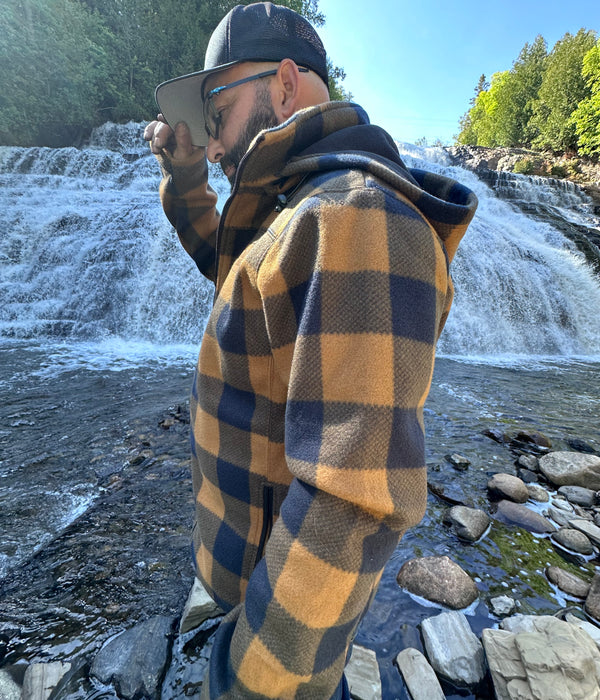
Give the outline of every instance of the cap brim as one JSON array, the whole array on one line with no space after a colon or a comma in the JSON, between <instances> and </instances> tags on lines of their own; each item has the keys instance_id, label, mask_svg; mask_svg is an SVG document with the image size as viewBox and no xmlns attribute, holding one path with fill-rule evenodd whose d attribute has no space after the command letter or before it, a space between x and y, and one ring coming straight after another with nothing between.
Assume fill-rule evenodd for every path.
<instances>
[{"instance_id":1,"label":"cap brim","mask_svg":"<svg viewBox=\"0 0 600 700\"><path fill-rule=\"evenodd\" d=\"M192 145L202 147L207 147L209 138L206 131L203 111L202 88L204 81L212 74L226 69L235 63L232 63L215 68L186 75L175 78L158 85L155 91L155 100L168 125L174 130L177 124L184 121L190 130Z\"/></svg>"}]
</instances>

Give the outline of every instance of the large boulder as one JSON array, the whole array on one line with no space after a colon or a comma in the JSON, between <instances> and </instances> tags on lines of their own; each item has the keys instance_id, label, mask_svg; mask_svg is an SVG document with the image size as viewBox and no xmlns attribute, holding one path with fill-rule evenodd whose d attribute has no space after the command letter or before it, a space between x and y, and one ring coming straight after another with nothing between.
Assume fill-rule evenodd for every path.
<instances>
[{"instance_id":1,"label":"large boulder","mask_svg":"<svg viewBox=\"0 0 600 700\"><path fill-rule=\"evenodd\" d=\"M413 559L406 562L401 568L397 577L398 584L413 594L455 610L467 607L478 598L478 590L473 580L461 567L446 556L433 556Z\"/></svg>"},{"instance_id":2,"label":"large boulder","mask_svg":"<svg viewBox=\"0 0 600 700\"><path fill-rule=\"evenodd\" d=\"M540 470L548 480L557 486L571 485L579 486L596 491L600 490L600 457L596 455L586 454L575 452L562 451L549 453L540 458L539 462Z\"/></svg>"}]
</instances>

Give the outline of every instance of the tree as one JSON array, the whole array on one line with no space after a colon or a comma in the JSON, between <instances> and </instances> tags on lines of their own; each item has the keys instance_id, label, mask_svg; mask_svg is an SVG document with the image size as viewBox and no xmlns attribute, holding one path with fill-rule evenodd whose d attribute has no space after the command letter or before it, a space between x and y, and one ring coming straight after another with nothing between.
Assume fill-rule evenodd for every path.
<instances>
[{"instance_id":1,"label":"tree","mask_svg":"<svg viewBox=\"0 0 600 700\"><path fill-rule=\"evenodd\" d=\"M578 138L579 153L600 157L600 39L597 43L584 57L583 62L582 75L590 92L590 96L581 101L571 116L571 120L574 125Z\"/></svg>"},{"instance_id":2,"label":"tree","mask_svg":"<svg viewBox=\"0 0 600 700\"><path fill-rule=\"evenodd\" d=\"M579 103L590 97L590 90L582 74L583 57L594 47L596 40L595 32L581 29L575 36L567 33L557 42L546 59L544 73L537 100L533 106L532 126L538 133L533 141L533 145L541 148L547 147L557 151L575 150L577 146L577 136L575 123L569 118Z\"/></svg>"}]
</instances>

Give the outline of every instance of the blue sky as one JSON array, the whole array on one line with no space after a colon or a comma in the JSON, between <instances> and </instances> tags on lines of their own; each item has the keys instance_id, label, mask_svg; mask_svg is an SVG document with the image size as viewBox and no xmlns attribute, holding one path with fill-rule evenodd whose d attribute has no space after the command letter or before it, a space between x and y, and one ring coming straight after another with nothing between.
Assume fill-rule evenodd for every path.
<instances>
[{"instance_id":1,"label":"blue sky","mask_svg":"<svg viewBox=\"0 0 600 700\"><path fill-rule=\"evenodd\" d=\"M466 0L439 2L432 0L319 0L319 8L326 18L325 26L318 31L334 64L343 67L347 74L344 86L369 113L372 122L381 125L397 140L413 142L423 136L431 143L437 139L450 143L459 130L459 119L467 109L479 77L483 72L489 80L493 73L509 69L526 42L532 43L539 33L545 38L549 49L567 32L574 34L582 27L600 31L600 0L504 0L497 2Z\"/></svg>"}]
</instances>

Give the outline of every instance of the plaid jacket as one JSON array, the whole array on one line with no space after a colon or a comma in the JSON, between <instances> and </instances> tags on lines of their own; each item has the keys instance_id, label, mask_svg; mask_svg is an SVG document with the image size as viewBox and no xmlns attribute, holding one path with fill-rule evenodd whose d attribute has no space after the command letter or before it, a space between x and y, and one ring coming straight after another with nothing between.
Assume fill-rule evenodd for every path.
<instances>
[{"instance_id":1,"label":"plaid jacket","mask_svg":"<svg viewBox=\"0 0 600 700\"><path fill-rule=\"evenodd\" d=\"M235 186L219 222L202 155L196 154L186 162L169 163L161 188L163 205L182 242L203 273L217 282L215 302L202 343L191 401L193 473L197 507L195 543L199 576L215 600L228 612L217 633L203 698L332 698L341 679L350 640L375 591L385 565L404 531L421 520L426 504L423 410L433 371L435 344L450 308L453 290L447 266L476 209L475 195L455 182L423 171L406 171L390 138L354 104L330 103L300 112L284 124L259 135L240 165Z\"/></svg>"}]
</instances>

